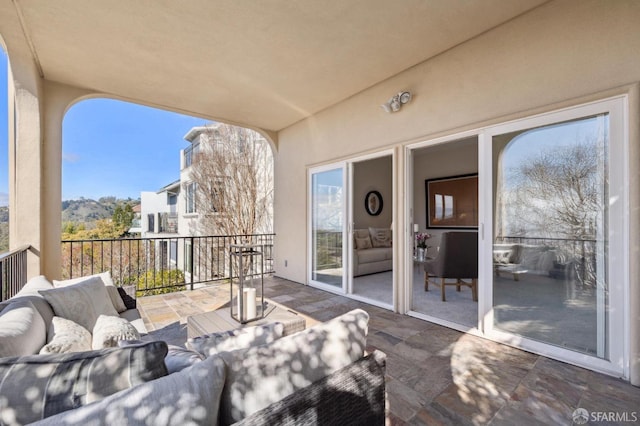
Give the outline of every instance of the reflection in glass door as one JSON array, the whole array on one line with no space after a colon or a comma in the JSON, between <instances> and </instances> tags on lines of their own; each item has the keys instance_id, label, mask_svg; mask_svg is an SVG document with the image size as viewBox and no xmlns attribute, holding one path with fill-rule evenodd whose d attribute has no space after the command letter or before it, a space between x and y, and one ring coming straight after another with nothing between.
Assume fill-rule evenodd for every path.
<instances>
[{"instance_id":1,"label":"reflection in glass door","mask_svg":"<svg viewBox=\"0 0 640 426\"><path fill-rule=\"evenodd\" d=\"M344 167L311 173L311 282L327 285L341 289L344 288L345 277L344 270L344 260L343 255L346 251L344 247L345 240L344 236L345 228L345 176Z\"/></svg>"},{"instance_id":2,"label":"reflection in glass door","mask_svg":"<svg viewBox=\"0 0 640 426\"><path fill-rule=\"evenodd\" d=\"M609 114L601 114L583 118L496 135L492 137L494 187L493 236L493 329L606 360L610 358L608 341L611 337L607 332L610 312L608 259L609 180Z\"/></svg>"}]
</instances>

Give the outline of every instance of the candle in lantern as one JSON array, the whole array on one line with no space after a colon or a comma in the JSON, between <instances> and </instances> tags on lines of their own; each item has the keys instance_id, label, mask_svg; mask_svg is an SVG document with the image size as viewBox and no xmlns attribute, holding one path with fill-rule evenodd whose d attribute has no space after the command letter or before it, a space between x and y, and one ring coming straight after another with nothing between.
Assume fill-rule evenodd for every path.
<instances>
[{"instance_id":1,"label":"candle in lantern","mask_svg":"<svg viewBox=\"0 0 640 426\"><path fill-rule=\"evenodd\" d=\"M241 320L248 320L253 319L257 316L256 311L256 288L243 288L242 301L242 310L241 307L241 303L240 294L238 297L238 314Z\"/></svg>"}]
</instances>

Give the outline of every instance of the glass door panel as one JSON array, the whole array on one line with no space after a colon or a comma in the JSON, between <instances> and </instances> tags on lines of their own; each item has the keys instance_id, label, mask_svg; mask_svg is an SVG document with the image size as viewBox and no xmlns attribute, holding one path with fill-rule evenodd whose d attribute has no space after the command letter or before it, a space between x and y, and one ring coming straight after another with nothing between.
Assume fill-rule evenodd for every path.
<instances>
[{"instance_id":1,"label":"glass door panel","mask_svg":"<svg viewBox=\"0 0 640 426\"><path fill-rule=\"evenodd\" d=\"M323 284L338 288L344 288L345 277L344 264L344 255L346 251L344 247L345 219L345 178L344 167L313 173L311 174L311 281L316 283Z\"/></svg>"},{"instance_id":2,"label":"glass door panel","mask_svg":"<svg viewBox=\"0 0 640 426\"><path fill-rule=\"evenodd\" d=\"M493 329L604 359L609 359L607 325L609 318L608 242L609 192L609 113L497 135L492 138L493 160Z\"/></svg>"}]
</instances>

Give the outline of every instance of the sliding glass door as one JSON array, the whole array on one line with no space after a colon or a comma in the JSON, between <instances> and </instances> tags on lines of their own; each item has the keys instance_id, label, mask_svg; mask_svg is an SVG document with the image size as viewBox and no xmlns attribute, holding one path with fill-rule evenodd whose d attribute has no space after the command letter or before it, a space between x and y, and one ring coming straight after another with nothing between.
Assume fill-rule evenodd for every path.
<instances>
[{"instance_id":1,"label":"sliding glass door","mask_svg":"<svg viewBox=\"0 0 640 426\"><path fill-rule=\"evenodd\" d=\"M310 275L309 280L312 284L335 289L344 289L346 282L345 260L346 248L346 175L344 166L336 167L331 168L322 168L311 170L310 175L310 251Z\"/></svg>"},{"instance_id":2,"label":"sliding glass door","mask_svg":"<svg viewBox=\"0 0 640 426\"><path fill-rule=\"evenodd\" d=\"M589 364L600 364L604 369L621 370L625 304L624 297L624 202L624 139L620 102L610 101L586 106L489 129L486 148L492 157L485 163L493 165L485 176L492 176L490 240L484 246L491 254L490 265L485 263L490 287L486 293L485 307L489 309L484 326L489 334L502 335L551 354L573 360L584 359Z\"/></svg>"}]
</instances>

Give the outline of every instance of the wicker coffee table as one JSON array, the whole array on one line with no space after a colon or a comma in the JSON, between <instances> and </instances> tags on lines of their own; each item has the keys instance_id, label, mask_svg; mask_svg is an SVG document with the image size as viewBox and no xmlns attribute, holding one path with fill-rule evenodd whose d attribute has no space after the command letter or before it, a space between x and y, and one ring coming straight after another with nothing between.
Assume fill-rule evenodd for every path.
<instances>
[{"instance_id":1,"label":"wicker coffee table","mask_svg":"<svg viewBox=\"0 0 640 426\"><path fill-rule=\"evenodd\" d=\"M230 316L230 307L223 308L187 317L187 330L189 338L197 337L202 335L245 327L260 325L277 322L283 323L285 336L305 329L306 323L303 317L265 298L266 309L264 318L244 324L239 323Z\"/></svg>"}]
</instances>

